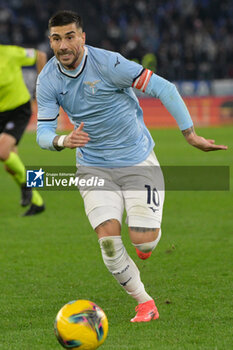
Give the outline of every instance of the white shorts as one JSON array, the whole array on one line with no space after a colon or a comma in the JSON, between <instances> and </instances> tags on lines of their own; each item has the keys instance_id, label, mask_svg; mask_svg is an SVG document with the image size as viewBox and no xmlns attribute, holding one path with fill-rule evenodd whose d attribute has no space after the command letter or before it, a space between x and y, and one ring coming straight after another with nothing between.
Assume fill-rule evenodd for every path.
<instances>
[{"instance_id":1,"label":"white shorts","mask_svg":"<svg viewBox=\"0 0 233 350\"><path fill-rule=\"evenodd\" d=\"M124 208L127 214L127 223L129 227L161 228L161 226L164 197L164 181L162 172L157 159L153 151L145 161L132 167L122 168L97 168L78 166L77 175L81 179L86 179L94 176L106 180L103 189L94 187L84 189L79 187L80 192L84 201L85 211L91 224L94 229L103 222L110 219L117 219L121 225Z\"/></svg>"}]
</instances>

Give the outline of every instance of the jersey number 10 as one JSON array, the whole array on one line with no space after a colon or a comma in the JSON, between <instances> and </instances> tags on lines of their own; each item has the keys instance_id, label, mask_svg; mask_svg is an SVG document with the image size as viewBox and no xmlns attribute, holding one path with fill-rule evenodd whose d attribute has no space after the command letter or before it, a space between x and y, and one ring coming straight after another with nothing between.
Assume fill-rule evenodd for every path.
<instances>
[{"instance_id":1,"label":"jersey number 10","mask_svg":"<svg viewBox=\"0 0 233 350\"><path fill-rule=\"evenodd\" d=\"M151 200L152 201L154 205L158 207L160 203L159 199L159 195L157 190L158 189L154 188L152 190L150 185L145 185L145 187L147 190L147 204L151 204Z\"/></svg>"}]
</instances>

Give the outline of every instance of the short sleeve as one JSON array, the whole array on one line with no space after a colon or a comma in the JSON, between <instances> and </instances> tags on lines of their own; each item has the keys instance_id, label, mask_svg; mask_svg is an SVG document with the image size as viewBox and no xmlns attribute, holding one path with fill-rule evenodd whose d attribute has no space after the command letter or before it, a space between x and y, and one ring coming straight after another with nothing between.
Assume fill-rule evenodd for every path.
<instances>
[{"instance_id":1,"label":"short sleeve","mask_svg":"<svg viewBox=\"0 0 233 350\"><path fill-rule=\"evenodd\" d=\"M35 64L36 63L37 55L37 51L34 49L24 49L24 56L22 60L22 66L31 66Z\"/></svg>"},{"instance_id":2,"label":"short sleeve","mask_svg":"<svg viewBox=\"0 0 233 350\"><path fill-rule=\"evenodd\" d=\"M6 46L6 50L10 58L11 57L13 61L13 62L19 65L20 66L31 66L35 64L36 62L37 55L37 51L34 49L26 49L22 47L16 46Z\"/></svg>"},{"instance_id":3,"label":"short sleeve","mask_svg":"<svg viewBox=\"0 0 233 350\"><path fill-rule=\"evenodd\" d=\"M119 88L127 88L132 86L134 80L142 73L143 69L143 67L137 63L133 61L128 60L118 53L112 53L109 60L108 71L110 78L114 85L118 87Z\"/></svg>"}]
</instances>

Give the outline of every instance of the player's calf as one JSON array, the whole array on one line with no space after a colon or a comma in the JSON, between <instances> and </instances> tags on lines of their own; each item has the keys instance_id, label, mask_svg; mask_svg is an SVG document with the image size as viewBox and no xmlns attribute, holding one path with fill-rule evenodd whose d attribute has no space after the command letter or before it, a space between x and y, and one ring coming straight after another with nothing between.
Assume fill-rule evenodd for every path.
<instances>
[{"instance_id":1,"label":"player's calf","mask_svg":"<svg viewBox=\"0 0 233 350\"><path fill-rule=\"evenodd\" d=\"M136 265L127 253L122 241L121 236L110 236L106 237L103 237L99 239L103 260L106 266L109 271L118 282L126 291L129 294L140 303L143 303L147 301L152 299L146 292L143 284L140 278L140 274L138 269Z\"/></svg>"},{"instance_id":2,"label":"player's calf","mask_svg":"<svg viewBox=\"0 0 233 350\"><path fill-rule=\"evenodd\" d=\"M27 187L25 182L21 186L21 196L20 205L24 207L30 204L31 203L32 195L32 188Z\"/></svg>"}]
</instances>

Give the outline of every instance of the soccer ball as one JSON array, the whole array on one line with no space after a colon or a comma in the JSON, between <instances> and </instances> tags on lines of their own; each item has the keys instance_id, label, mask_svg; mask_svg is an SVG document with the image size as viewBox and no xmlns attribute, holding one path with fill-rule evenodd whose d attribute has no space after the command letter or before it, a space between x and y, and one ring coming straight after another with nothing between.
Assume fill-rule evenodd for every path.
<instances>
[{"instance_id":1,"label":"soccer ball","mask_svg":"<svg viewBox=\"0 0 233 350\"><path fill-rule=\"evenodd\" d=\"M62 346L67 349L90 350L95 350L105 341L108 331L108 320L103 310L99 306L92 302L87 300L76 300L66 304L61 308L56 317L54 328L56 337Z\"/></svg>"}]
</instances>

